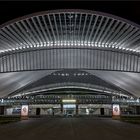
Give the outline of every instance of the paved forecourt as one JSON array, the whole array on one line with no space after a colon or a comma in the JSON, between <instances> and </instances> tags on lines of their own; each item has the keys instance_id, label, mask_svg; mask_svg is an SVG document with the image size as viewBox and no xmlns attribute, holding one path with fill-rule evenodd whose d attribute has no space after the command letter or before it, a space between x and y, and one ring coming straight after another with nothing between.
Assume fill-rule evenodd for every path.
<instances>
[{"instance_id":1,"label":"paved forecourt","mask_svg":"<svg viewBox=\"0 0 140 140\"><path fill-rule=\"evenodd\" d=\"M115 120L113 120L110 118L96 118L90 117L76 118L59 118L55 117L51 118L52 117L47 117L45 118L31 119L9 124L1 125L0 126L0 139L3 140L55 140L105 140L110 140L108 139L117 140L140 140L140 125L136 125L123 122Z\"/></svg>"}]
</instances>

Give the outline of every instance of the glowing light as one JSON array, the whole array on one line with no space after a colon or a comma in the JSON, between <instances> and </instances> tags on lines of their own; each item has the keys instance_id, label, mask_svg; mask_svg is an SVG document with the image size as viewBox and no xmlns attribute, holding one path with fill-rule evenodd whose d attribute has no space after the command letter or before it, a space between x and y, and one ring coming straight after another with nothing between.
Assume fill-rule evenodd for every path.
<instances>
[{"instance_id":1,"label":"glowing light","mask_svg":"<svg viewBox=\"0 0 140 140\"><path fill-rule=\"evenodd\" d=\"M76 100L74 99L63 99L62 102L65 103L76 103Z\"/></svg>"},{"instance_id":2,"label":"glowing light","mask_svg":"<svg viewBox=\"0 0 140 140\"><path fill-rule=\"evenodd\" d=\"M90 44L87 45L90 46Z\"/></svg>"},{"instance_id":3,"label":"glowing light","mask_svg":"<svg viewBox=\"0 0 140 140\"><path fill-rule=\"evenodd\" d=\"M43 47L45 45L41 44L40 47Z\"/></svg>"},{"instance_id":4,"label":"glowing light","mask_svg":"<svg viewBox=\"0 0 140 140\"><path fill-rule=\"evenodd\" d=\"M89 115L89 110L90 109L86 108L86 114Z\"/></svg>"},{"instance_id":5,"label":"glowing light","mask_svg":"<svg viewBox=\"0 0 140 140\"><path fill-rule=\"evenodd\" d=\"M8 48L10 49L1 50L0 53L4 53L5 52L19 50L20 48L20 50L28 48L39 47L37 48L42 47L44 47L59 46L57 47L62 46L69 46L67 47L74 46L82 46L80 47L86 46L84 47L88 46L87 47L93 46L91 47L99 47L100 49L100 47L104 48L102 47L108 48L117 49L129 51L138 53L139 51L140 53L140 50L136 49L128 48L117 46L115 45L118 43L109 42L111 43L106 42L108 43L100 42L93 42L93 41L91 42L87 40L84 41L74 40L65 41L67 40L62 40L60 41L56 41L52 42L54 41L43 42L31 44L29 45L24 43L20 43L20 45L18 44L15 45L15 48Z\"/></svg>"},{"instance_id":6,"label":"glowing light","mask_svg":"<svg viewBox=\"0 0 140 140\"><path fill-rule=\"evenodd\" d=\"M28 105L22 105L21 110L21 116L28 116L28 109L29 111Z\"/></svg>"},{"instance_id":7,"label":"glowing light","mask_svg":"<svg viewBox=\"0 0 140 140\"><path fill-rule=\"evenodd\" d=\"M113 115L115 116L119 116L120 114L120 106L117 104L113 104Z\"/></svg>"}]
</instances>

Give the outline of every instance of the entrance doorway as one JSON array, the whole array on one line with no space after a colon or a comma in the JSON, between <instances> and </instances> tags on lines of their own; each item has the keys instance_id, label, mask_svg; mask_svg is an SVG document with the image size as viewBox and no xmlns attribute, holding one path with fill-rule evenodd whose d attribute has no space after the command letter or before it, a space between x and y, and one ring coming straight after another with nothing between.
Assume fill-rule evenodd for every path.
<instances>
[{"instance_id":1,"label":"entrance doorway","mask_svg":"<svg viewBox=\"0 0 140 140\"><path fill-rule=\"evenodd\" d=\"M100 108L100 114L103 115L104 115L104 108Z\"/></svg>"},{"instance_id":2,"label":"entrance doorway","mask_svg":"<svg viewBox=\"0 0 140 140\"><path fill-rule=\"evenodd\" d=\"M63 104L63 114L68 117L70 116L71 117L75 115L76 113L76 105L74 104Z\"/></svg>"},{"instance_id":3,"label":"entrance doorway","mask_svg":"<svg viewBox=\"0 0 140 140\"><path fill-rule=\"evenodd\" d=\"M40 115L40 108L36 108L36 115Z\"/></svg>"}]
</instances>

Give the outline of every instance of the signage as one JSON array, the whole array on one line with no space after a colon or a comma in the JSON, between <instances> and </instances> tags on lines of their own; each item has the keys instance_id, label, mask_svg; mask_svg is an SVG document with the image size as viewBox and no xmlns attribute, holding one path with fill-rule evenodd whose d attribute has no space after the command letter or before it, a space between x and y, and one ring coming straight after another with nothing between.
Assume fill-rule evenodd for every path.
<instances>
[{"instance_id":1,"label":"signage","mask_svg":"<svg viewBox=\"0 0 140 140\"><path fill-rule=\"evenodd\" d=\"M120 116L120 106L117 104L113 104L113 116Z\"/></svg>"},{"instance_id":2,"label":"signage","mask_svg":"<svg viewBox=\"0 0 140 140\"><path fill-rule=\"evenodd\" d=\"M28 109L29 111L28 105L22 105L21 110L21 116L24 116L22 117L27 116L28 116Z\"/></svg>"},{"instance_id":3,"label":"signage","mask_svg":"<svg viewBox=\"0 0 140 140\"><path fill-rule=\"evenodd\" d=\"M75 103L77 101L74 99L63 99L62 102L65 103Z\"/></svg>"},{"instance_id":4,"label":"signage","mask_svg":"<svg viewBox=\"0 0 140 140\"><path fill-rule=\"evenodd\" d=\"M76 105L74 104L67 104L63 105L63 108L76 108Z\"/></svg>"}]
</instances>

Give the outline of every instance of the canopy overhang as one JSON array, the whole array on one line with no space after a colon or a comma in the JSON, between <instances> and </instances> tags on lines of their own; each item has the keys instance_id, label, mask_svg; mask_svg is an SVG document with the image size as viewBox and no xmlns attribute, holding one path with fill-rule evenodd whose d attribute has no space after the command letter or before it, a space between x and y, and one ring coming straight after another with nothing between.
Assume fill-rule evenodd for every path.
<instances>
[{"instance_id":1,"label":"canopy overhang","mask_svg":"<svg viewBox=\"0 0 140 140\"><path fill-rule=\"evenodd\" d=\"M139 85L140 73L140 26L130 21L113 15L94 11L75 9L71 9L67 10L62 10L46 11L33 14L18 18L3 24L0 27L0 78L0 97L6 96L30 83L32 83L45 76L53 71L68 69L83 70L95 75L100 78L121 88L129 92L136 97L140 97L140 89Z\"/></svg>"}]
</instances>

